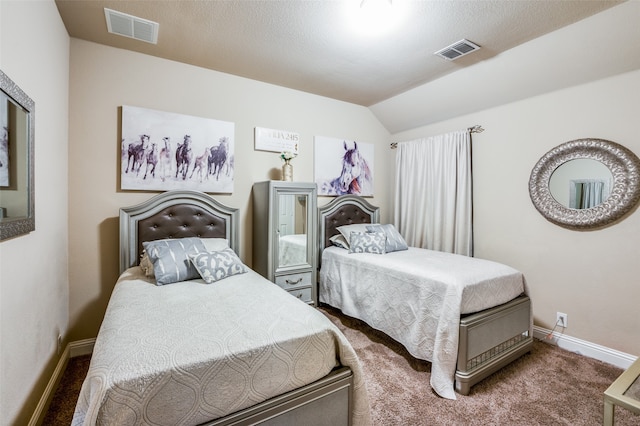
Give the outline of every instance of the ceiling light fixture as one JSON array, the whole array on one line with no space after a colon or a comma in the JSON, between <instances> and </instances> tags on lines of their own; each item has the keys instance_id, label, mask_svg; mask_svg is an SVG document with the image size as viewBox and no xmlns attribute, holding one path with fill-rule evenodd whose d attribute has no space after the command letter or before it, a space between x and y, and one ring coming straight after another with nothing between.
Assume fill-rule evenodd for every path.
<instances>
[{"instance_id":1,"label":"ceiling light fixture","mask_svg":"<svg viewBox=\"0 0 640 426\"><path fill-rule=\"evenodd\" d=\"M350 13L351 17L351 21L355 31L364 35L379 35L387 32L396 25L400 15L398 4L400 0L353 0L350 4L351 9Z\"/></svg>"}]
</instances>

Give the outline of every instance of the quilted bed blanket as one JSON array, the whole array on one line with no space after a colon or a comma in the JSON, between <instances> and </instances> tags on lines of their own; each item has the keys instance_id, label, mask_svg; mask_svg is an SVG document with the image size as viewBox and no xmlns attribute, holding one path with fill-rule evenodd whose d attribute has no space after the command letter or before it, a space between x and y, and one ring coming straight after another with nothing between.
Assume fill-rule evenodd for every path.
<instances>
[{"instance_id":1,"label":"quilted bed blanket","mask_svg":"<svg viewBox=\"0 0 640 426\"><path fill-rule=\"evenodd\" d=\"M345 314L363 320L372 327L382 331L402 344L414 357L432 362L430 385L441 397L455 400L454 383L457 359L460 315L476 312L502 304L526 292L523 274L513 268L496 262L447 253L417 248L389 253L383 255L367 253L350 253L344 249L332 246L325 249L322 254L319 295L320 301L339 309Z\"/></svg>"},{"instance_id":2,"label":"quilted bed blanket","mask_svg":"<svg viewBox=\"0 0 640 426\"><path fill-rule=\"evenodd\" d=\"M279 266L292 265L300 265L308 262L307 257L307 241L306 234L293 234L289 235L284 235L279 237Z\"/></svg>"},{"instance_id":3,"label":"quilted bed blanket","mask_svg":"<svg viewBox=\"0 0 640 426\"><path fill-rule=\"evenodd\" d=\"M209 285L200 279L157 287L135 267L125 271L116 284L96 341L88 373L82 387L72 425L112 424L123 425L153 424L158 425L194 425L224 416L320 379L338 365L350 366L354 376L354 425L369 425L369 405L360 365L354 350L339 330L320 312L295 298L254 272L233 276Z\"/></svg>"}]
</instances>

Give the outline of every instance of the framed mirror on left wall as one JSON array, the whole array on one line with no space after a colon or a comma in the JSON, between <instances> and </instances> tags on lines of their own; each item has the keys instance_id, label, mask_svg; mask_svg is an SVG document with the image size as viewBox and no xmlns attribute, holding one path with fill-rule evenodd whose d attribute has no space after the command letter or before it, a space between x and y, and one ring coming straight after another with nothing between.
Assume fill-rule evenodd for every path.
<instances>
[{"instance_id":1,"label":"framed mirror on left wall","mask_svg":"<svg viewBox=\"0 0 640 426\"><path fill-rule=\"evenodd\" d=\"M35 103L16 83L0 70L0 224L0 241L27 234L35 229L35 216L34 167L34 155Z\"/></svg>"}]
</instances>

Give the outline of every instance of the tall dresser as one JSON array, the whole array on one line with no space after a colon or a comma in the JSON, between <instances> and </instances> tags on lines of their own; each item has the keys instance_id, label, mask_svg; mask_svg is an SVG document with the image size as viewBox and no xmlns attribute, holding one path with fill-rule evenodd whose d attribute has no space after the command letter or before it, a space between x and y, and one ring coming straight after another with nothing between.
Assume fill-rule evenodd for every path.
<instances>
[{"instance_id":1,"label":"tall dresser","mask_svg":"<svg viewBox=\"0 0 640 426\"><path fill-rule=\"evenodd\" d=\"M315 183L308 183L276 181L255 182L253 189L253 269L298 298L311 305L317 306L316 266L317 266L317 190Z\"/></svg>"}]
</instances>

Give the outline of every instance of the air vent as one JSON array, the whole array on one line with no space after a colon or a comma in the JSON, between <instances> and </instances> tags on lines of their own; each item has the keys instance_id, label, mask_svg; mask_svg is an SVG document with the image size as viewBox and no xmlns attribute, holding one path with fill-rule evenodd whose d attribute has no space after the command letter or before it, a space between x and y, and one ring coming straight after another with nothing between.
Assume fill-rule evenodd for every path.
<instances>
[{"instance_id":1,"label":"air vent","mask_svg":"<svg viewBox=\"0 0 640 426\"><path fill-rule=\"evenodd\" d=\"M140 18L120 12L105 8L105 13L108 31L112 33L154 44L157 44L158 31L159 25L158 23Z\"/></svg>"},{"instance_id":2,"label":"air vent","mask_svg":"<svg viewBox=\"0 0 640 426\"><path fill-rule=\"evenodd\" d=\"M434 53L434 54L443 58L447 60L451 61L477 50L481 47L465 39L463 39Z\"/></svg>"}]
</instances>

